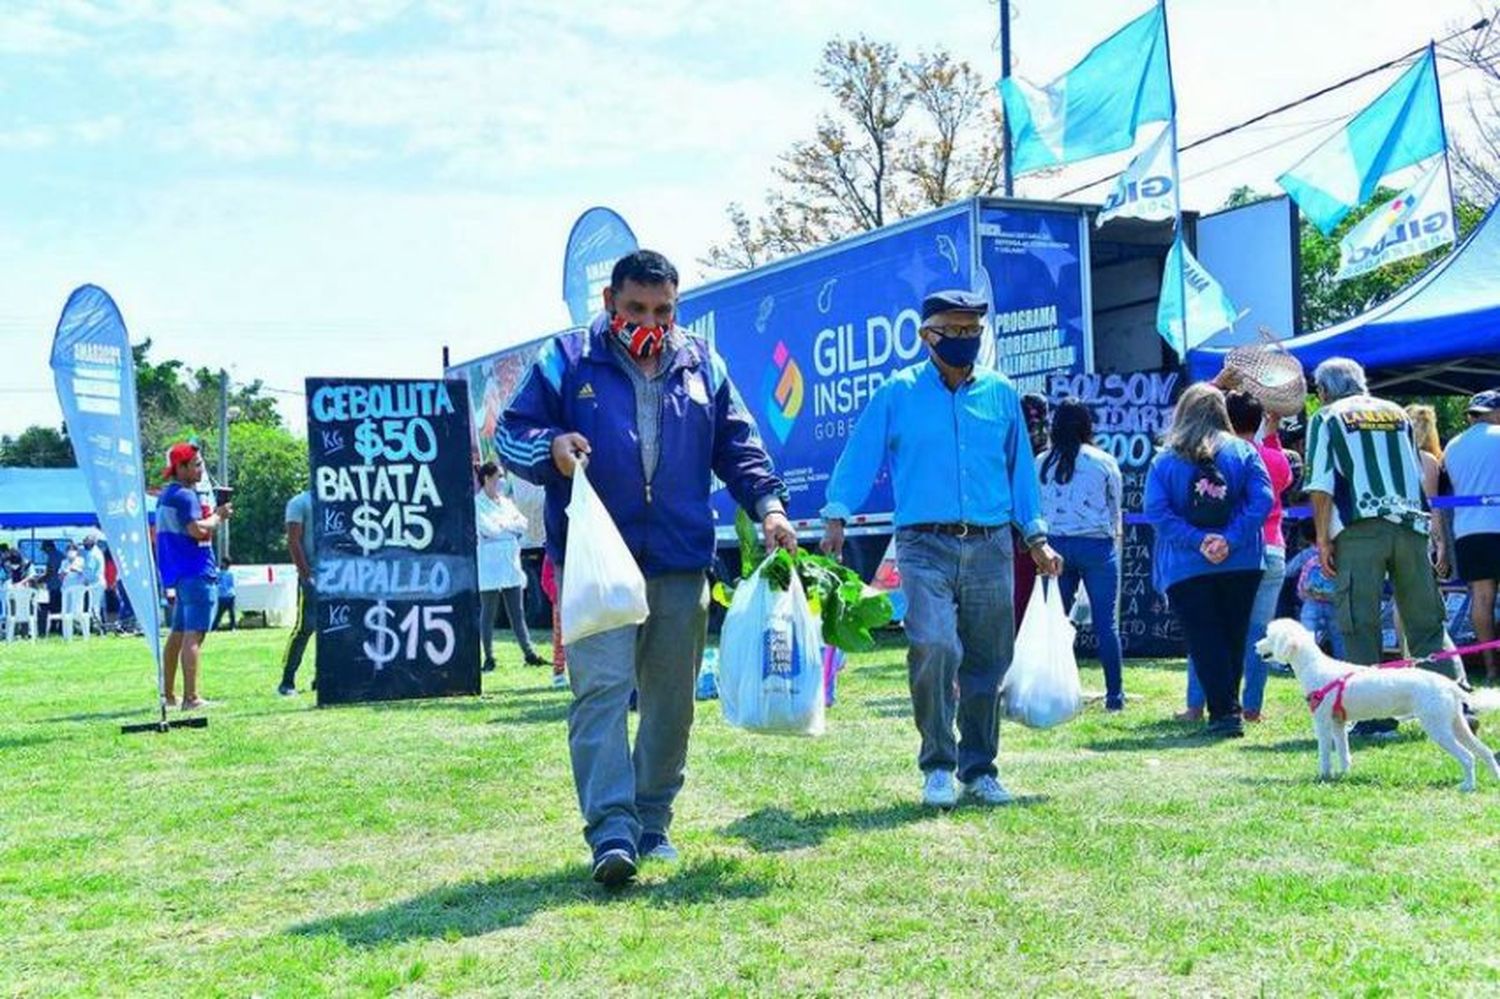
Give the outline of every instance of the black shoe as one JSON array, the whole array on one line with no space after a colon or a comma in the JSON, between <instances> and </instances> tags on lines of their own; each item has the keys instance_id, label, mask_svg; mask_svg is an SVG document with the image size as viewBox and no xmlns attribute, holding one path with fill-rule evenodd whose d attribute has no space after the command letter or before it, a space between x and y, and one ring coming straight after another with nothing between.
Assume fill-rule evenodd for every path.
<instances>
[{"instance_id":1,"label":"black shoe","mask_svg":"<svg viewBox=\"0 0 1500 999\"><path fill-rule=\"evenodd\" d=\"M602 843L595 849L592 873L593 880L609 888L618 888L634 880L637 874L636 852L634 846L627 840L610 840Z\"/></svg>"},{"instance_id":2,"label":"black shoe","mask_svg":"<svg viewBox=\"0 0 1500 999\"><path fill-rule=\"evenodd\" d=\"M1209 722L1205 729L1206 734L1215 738L1240 738L1244 736L1243 724L1240 716L1226 716Z\"/></svg>"},{"instance_id":3,"label":"black shoe","mask_svg":"<svg viewBox=\"0 0 1500 999\"><path fill-rule=\"evenodd\" d=\"M481 671L484 672L493 672L496 668L495 660L486 660L482 666Z\"/></svg>"},{"instance_id":4,"label":"black shoe","mask_svg":"<svg viewBox=\"0 0 1500 999\"><path fill-rule=\"evenodd\" d=\"M548 660L534 653L530 653L525 658L525 664L528 666L545 666L551 664Z\"/></svg>"},{"instance_id":5,"label":"black shoe","mask_svg":"<svg viewBox=\"0 0 1500 999\"><path fill-rule=\"evenodd\" d=\"M1396 719L1385 718L1387 719L1369 719L1356 722L1349 732L1355 737L1373 739L1390 739L1396 736L1399 725Z\"/></svg>"}]
</instances>

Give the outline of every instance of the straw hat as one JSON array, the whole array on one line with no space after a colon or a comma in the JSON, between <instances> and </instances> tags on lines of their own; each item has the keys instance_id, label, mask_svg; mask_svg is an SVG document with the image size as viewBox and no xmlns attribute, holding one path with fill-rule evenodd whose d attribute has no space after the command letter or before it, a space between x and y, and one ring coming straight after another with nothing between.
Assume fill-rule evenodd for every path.
<instances>
[{"instance_id":1,"label":"straw hat","mask_svg":"<svg viewBox=\"0 0 1500 999\"><path fill-rule=\"evenodd\" d=\"M1256 397L1267 411L1277 416L1291 416L1304 411L1307 393L1306 379L1301 362L1282 347L1268 328L1262 326L1259 331L1264 342L1233 348L1225 357L1223 371L1213 380L1222 390L1241 389Z\"/></svg>"}]
</instances>

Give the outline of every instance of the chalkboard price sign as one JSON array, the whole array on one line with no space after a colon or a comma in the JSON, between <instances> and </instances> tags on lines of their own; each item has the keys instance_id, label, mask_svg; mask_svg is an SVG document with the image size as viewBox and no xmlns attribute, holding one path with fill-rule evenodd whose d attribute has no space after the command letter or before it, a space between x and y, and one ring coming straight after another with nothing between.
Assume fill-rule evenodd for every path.
<instances>
[{"instance_id":1,"label":"chalkboard price sign","mask_svg":"<svg viewBox=\"0 0 1500 999\"><path fill-rule=\"evenodd\" d=\"M309 446L314 517L315 587L318 595L317 688L318 705L479 694L480 678L475 525L466 386L462 382L352 379L307 379Z\"/></svg>"},{"instance_id":2,"label":"chalkboard price sign","mask_svg":"<svg viewBox=\"0 0 1500 999\"><path fill-rule=\"evenodd\" d=\"M1146 478L1159 438L1168 425L1180 387L1180 373L1168 370L1113 374L1053 375L1048 389L1052 404L1071 396L1089 405L1095 417L1095 444L1117 460L1123 477L1123 509L1127 515L1142 511ZM1120 607L1120 635L1125 655L1134 657L1179 656L1185 654L1185 642L1180 626L1164 599L1154 591L1151 579L1153 530L1148 524L1125 524L1121 564ZM1078 648L1087 655L1097 651L1097 641L1089 630L1080 633Z\"/></svg>"}]
</instances>

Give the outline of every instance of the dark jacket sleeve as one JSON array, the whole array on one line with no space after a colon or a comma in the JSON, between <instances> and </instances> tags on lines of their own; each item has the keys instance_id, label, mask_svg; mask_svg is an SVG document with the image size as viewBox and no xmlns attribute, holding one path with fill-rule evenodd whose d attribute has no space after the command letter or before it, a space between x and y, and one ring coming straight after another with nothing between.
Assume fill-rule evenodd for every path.
<instances>
[{"instance_id":1,"label":"dark jacket sleeve","mask_svg":"<svg viewBox=\"0 0 1500 999\"><path fill-rule=\"evenodd\" d=\"M715 475L724 482L735 500L752 518L759 519L758 505L765 497L787 498L784 485L774 472L773 463L765 448L754 420L729 376L723 360L711 350L708 355L711 372L710 383L714 389L715 426L712 464Z\"/></svg>"},{"instance_id":2,"label":"dark jacket sleeve","mask_svg":"<svg viewBox=\"0 0 1500 999\"><path fill-rule=\"evenodd\" d=\"M552 458L552 441L565 431L561 385L565 361L560 345L554 339L542 349L502 416L495 435L496 449L505 467L527 481L543 486L564 481Z\"/></svg>"}]
</instances>

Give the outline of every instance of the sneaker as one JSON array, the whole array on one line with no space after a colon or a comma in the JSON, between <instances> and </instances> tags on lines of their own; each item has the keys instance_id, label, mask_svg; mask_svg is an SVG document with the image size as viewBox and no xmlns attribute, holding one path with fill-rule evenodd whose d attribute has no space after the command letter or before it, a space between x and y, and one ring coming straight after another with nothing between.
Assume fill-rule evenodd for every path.
<instances>
[{"instance_id":1,"label":"sneaker","mask_svg":"<svg viewBox=\"0 0 1500 999\"><path fill-rule=\"evenodd\" d=\"M679 853L665 833L647 832L642 835L638 848L639 855L642 860L651 860L667 862L676 862L679 858Z\"/></svg>"},{"instance_id":2,"label":"sneaker","mask_svg":"<svg viewBox=\"0 0 1500 999\"><path fill-rule=\"evenodd\" d=\"M1258 723L1263 721L1263 717L1261 711L1255 710L1244 710L1242 716L1243 722Z\"/></svg>"},{"instance_id":3,"label":"sneaker","mask_svg":"<svg viewBox=\"0 0 1500 999\"><path fill-rule=\"evenodd\" d=\"M958 790L953 772L946 770L935 770L926 774L922 798L924 805L941 808L953 808L958 802Z\"/></svg>"},{"instance_id":4,"label":"sneaker","mask_svg":"<svg viewBox=\"0 0 1500 999\"><path fill-rule=\"evenodd\" d=\"M1202 721L1204 716L1203 709L1199 708L1188 708L1183 711L1178 713L1173 716L1173 720L1180 722L1198 722Z\"/></svg>"},{"instance_id":5,"label":"sneaker","mask_svg":"<svg viewBox=\"0 0 1500 999\"><path fill-rule=\"evenodd\" d=\"M1123 694L1122 695L1106 696L1105 705L1106 712L1120 712L1124 710L1125 702L1125 698Z\"/></svg>"},{"instance_id":6,"label":"sneaker","mask_svg":"<svg viewBox=\"0 0 1500 999\"><path fill-rule=\"evenodd\" d=\"M184 700L181 705L181 710L186 711L200 710L210 707L216 706L216 702L201 698L196 698L192 700Z\"/></svg>"},{"instance_id":7,"label":"sneaker","mask_svg":"<svg viewBox=\"0 0 1500 999\"><path fill-rule=\"evenodd\" d=\"M554 674L552 681L552 687L556 689L566 689L569 685L567 675L564 673Z\"/></svg>"},{"instance_id":8,"label":"sneaker","mask_svg":"<svg viewBox=\"0 0 1500 999\"><path fill-rule=\"evenodd\" d=\"M966 800L972 799L983 805L990 806L997 806L1007 804L1013 800L1012 796L996 778L990 775L985 775L963 785L963 795Z\"/></svg>"},{"instance_id":9,"label":"sneaker","mask_svg":"<svg viewBox=\"0 0 1500 999\"><path fill-rule=\"evenodd\" d=\"M1206 729L1207 734L1216 738L1242 738L1244 734L1243 725L1240 717L1232 715L1210 721Z\"/></svg>"},{"instance_id":10,"label":"sneaker","mask_svg":"<svg viewBox=\"0 0 1500 999\"><path fill-rule=\"evenodd\" d=\"M594 850L592 873L593 880L609 888L618 888L634 880L637 874L636 853L634 847L627 840L608 840Z\"/></svg>"},{"instance_id":11,"label":"sneaker","mask_svg":"<svg viewBox=\"0 0 1500 999\"><path fill-rule=\"evenodd\" d=\"M481 672L492 672L496 669L496 665L494 659L489 659L484 662L481 668Z\"/></svg>"},{"instance_id":12,"label":"sneaker","mask_svg":"<svg viewBox=\"0 0 1500 999\"><path fill-rule=\"evenodd\" d=\"M534 652L526 655L524 662L528 666L542 666L549 665L549 661Z\"/></svg>"},{"instance_id":13,"label":"sneaker","mask_svg":"<svg viewBox=\"0 0 1500 999\"><path fill-rule=\"evenodd\" d=\"M278 695L285 697L295 696L298 693L294 686L283 684L278 686L277 691Z\"/></svg>"}]
</instances>

